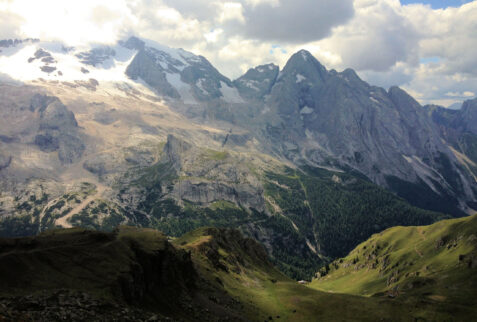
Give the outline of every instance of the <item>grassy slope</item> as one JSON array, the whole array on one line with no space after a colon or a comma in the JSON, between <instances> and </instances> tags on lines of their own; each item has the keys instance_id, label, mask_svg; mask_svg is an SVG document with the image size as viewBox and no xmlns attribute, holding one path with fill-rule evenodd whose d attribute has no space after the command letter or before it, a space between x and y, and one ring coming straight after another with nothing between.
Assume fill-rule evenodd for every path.
<instances>
[{"instance_id":1,"label":"grassy slope","mask_svg":"<svg viewBox=\"0 0 477 322\"><path fill-rule=\"evenodd\" d=\"M153 230L122 227L113 233L92 232L77 228L47 232L37 237L31 238L0 240L0 298L33 294L44 291L53 292L59 288L86 292L104 300L119 303L119 307L133 307L186 321L193 320L221 321L228 320L262 321L266 320L295 321L413 321L420 318L435 320L470 319L474 311L464 309L456 303L439 302L437 297L413 302L391 299L387 297L366 297L344 294L328 293L297 284L274 268L270 263L262 246L252 239L243 238L237 230L210 228L197 229L173 241L172 245L163 234ZM464 288L458 283L469 282L469 275L456 274L452 277L457 287ZM468 291L457 300L466 305L474 300Z\"/></svg>"},{"instance_id":2,"label":"grassy slope","mask_svg":"<svg viewBox=\"0 0 477 322\"><path fill-rule=\"evenodd\" d=\"M247 319L259 321L268 320L271 316L275 321L279 315L281 320L290 321L371 321L376 320L413 321L417 318L433 315L439 319L443 319L448 316L435 313L435 305L419 305L415 307L410 307L404 303L385 298L374 297L370 298L341 294L335 294L323 292L300 285L288 278L278 271L265 260L263 251L256 243L251 241L245 246L235 243L236 237L224 235L224 231L213 228L204 228L189 233L174 241L174 244L192 252L192 257L201 275L223 287L229 294L238 299L243 306Z\"/></svg>"},{"instance_id":3,"label":"grassy slope","mask_svg":"<svg viewBox=\"0 0 477 322\"><path fill-rule=\"evenodd\" d=\"M457 315L476 314L477 300L475 296L477 288L477 214L470 217L441 221L432 225L423 227L395 227L374 235L370 239L356 247L349 255L330 264L328 274L324 268L319 274L325 275L316 279L309 285L315 289L334 292L369 296L387 294L407 303L425 303L429 305L440 303L439 309L450 316Z\"/></svg>"}]
</instances>

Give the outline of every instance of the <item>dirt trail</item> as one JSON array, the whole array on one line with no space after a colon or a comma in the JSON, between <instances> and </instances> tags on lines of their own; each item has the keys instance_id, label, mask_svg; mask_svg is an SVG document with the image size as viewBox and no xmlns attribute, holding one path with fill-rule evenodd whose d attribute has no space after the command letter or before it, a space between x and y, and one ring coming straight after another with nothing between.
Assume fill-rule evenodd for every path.
<instances>
[{"instance_id":1,"label":"dirt trail","mask_svg":"<svg viewBox=\"0 0 477 322\"><path fill-rule=\"evenodd\" d=\"M422 258L423 257L423 253L418 250L416 245L414 248L414 249L417 254Z\"/></svg>"},{"instance_id":2,"label":"dirt trail","mask_svg":"<svg viewBox=\"0 0 477 322\"><path fill-rule=\"evenodd\" d=\"M425 240L427 240L427 236L426 238L424 231L422 227L418 227L417 230L421 237Z\"/></svg>"},{"instance_id":3,"label":"dirt trail","mask_svg":"<svg viewBox=\"0 0 477 322\"><path fill-rule=\"evenodd\" d=\"M68 213L64 216L56 220L56 225L59 225L65 228L71 228L72 226L67 220L73 216L73 215L77 214L83 210L90 202L100 198L105 190L106 186L100 184L96 184L96 193L87 197L79 204Z\"/></svg>"}]
</instances>

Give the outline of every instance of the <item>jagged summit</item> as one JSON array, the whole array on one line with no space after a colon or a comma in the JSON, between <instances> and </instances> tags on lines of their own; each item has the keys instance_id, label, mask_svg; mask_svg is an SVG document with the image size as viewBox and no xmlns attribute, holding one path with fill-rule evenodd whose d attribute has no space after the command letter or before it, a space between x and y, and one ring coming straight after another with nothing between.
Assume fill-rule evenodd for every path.
<instances>
[{"instance_id":1,"label":"jagged summit","mask_svg":"<svg viewBox=\"0 0 477 322\"><path fill-rule=\"evenodd\" d=\"M291 56L287 62L281 73L280 78L290 77L291 78L296 77L296 82L299 83L304 80L307 79L314 83L318 82L322 82L328 78L328 73L325 67L309 52L305 50L301 50Z\"/></svg>"},{"instance_id":2,"label":"jagged summit","mask_svg":"<svg viewBox=\"0 0 477 322\"><path fill-rule=\"evenodd\" d=\"M125 47L131 49L141 50L144 49L145 45L145 42L137 37L136 36L132 36L125 41L120 41L119 43Z\"/></svg>"},{"instance_id":3,"label":"jagged summit","mask_svg":"<svg viewBox=\"0 0 477 322\"><path fill-rule=\"evenodd\" d=\"M266 95L268 95L272 87L276 81L277 77L279 73L279 67L272 63L271 64L261 65L254 68L249 69L246 73L237 79L233 81L234 86L239 90L241 96L245 98L252 99L262 99Z\"/></svg>"}]
</instances>

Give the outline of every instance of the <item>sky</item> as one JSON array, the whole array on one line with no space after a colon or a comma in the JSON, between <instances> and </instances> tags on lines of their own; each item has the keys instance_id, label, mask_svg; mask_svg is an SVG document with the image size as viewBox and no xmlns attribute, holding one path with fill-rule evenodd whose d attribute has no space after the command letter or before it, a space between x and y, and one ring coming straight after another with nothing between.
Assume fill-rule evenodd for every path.
<instances>
[{"instance_id":1,"label":"sky","mask_svg":"<svg viewBox=\"0 0 477 322\"><path fill-rule=\"evenodd\" d=\"M449 7L459 7L463 4L470 2L472 1L470 0L429 0L425 1L413 0L400 0L401 4L405 5L412 4L424 4L429 5L434 9L441 9Z\"/></svg>"},{"instance_id":2,"label":"sky","mask_svg":"<svg viewBox=\"0 0 477 322\"><path fill-rule=\"evenodd\" d=\"M112 43L132 35L147 38L172 47L180 47L204 56L226 76L234 80L249 68L262 64L273 62L283 67L289 57L299 49L307 49L329 69L343 70L347 68L354 68L362 78L371 84L387 88L393 85L401 86L422 103L433 103L446 106L477 96L477 1L447 0L283 0L86 0L79 1L62 0L0 0L0 39L33 37L45 40L59 40L73 46L88 43Z\"/></svg>"}]
</instances>

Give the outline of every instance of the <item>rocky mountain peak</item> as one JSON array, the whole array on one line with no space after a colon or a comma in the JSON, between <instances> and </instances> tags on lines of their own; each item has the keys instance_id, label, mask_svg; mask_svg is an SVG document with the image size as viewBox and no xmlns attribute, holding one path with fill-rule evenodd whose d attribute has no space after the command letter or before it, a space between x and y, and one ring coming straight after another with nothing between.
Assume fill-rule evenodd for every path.
<instances>
[{"instance_id":1,"label":"rocky mountain peak","mask_svg":"<svg viewBox=\"0 0 477 322\"><path fill-rule=\"evenodd\" d=\"M353 69L349 68L348 68L343 71L344 72L338 73L341 75L346 79L352 83L363 82L361 79Z\"/></svg>"},{"instance_id":2,"label":"rocky mountain peak","mask_svg":"<svg viewBox=\"0 0 477 322\"><path fill-rule=\"evenodd\" d=\"M299 83L306 79L314 83L320 83L327 79L328 73L326 69L312 54L305 50L301 50L294 54L293 54L287 62L280 76L284 78L289 77L296 77L296 82Z\"/></svg>"},{"instance_id":3,"label":"rocky mountain peak","mask_svg":"<svg viewBox=\"0 0 477 322\"><path fill-rule=\"evenodd\" d=\"M175 49L164 46L151 41L144 41L136 37L131 37L127 41L122 43L123 47L139 50L127 68L125 72L127 76L134 80L141 79L153 90L161 96L172 99L182 100L184 103L191 104L222 98L226 100L230 96L237 98L239 97L238 93L233 93L232 83L228 78L224 76L204 57L193 54L182 49Z\"/></svg>"},{"instance_id":4,"label":"rocky mountain peak","mask_svg":"<svg viewBox=\"0 0 477 322\"><path fill-rule=\"evenodd\" d=\"M270 91L275 82L279 72L279 67L272 63L258 66L254 68L249 69L246 73L237 79L233 83L238 90L241 96L245 98L252 99L259 99L264 97L262 96L269 94Z\"/></svg>"},{"instance_id":5,"label":"rocky mountain peak","mask_svg":"<svg viewBox=\"0 0 477 322\"><path fill-rule=\"evenodd\" d=\"M145 45L145 42L142 40L134 36L132 36L125 41L120 41L119 43L123 46L129 49L133 49L140 50L144 49Z\"/></svg>"}]
</instances>

